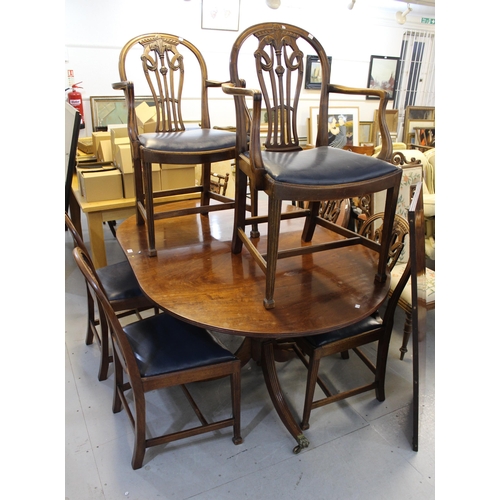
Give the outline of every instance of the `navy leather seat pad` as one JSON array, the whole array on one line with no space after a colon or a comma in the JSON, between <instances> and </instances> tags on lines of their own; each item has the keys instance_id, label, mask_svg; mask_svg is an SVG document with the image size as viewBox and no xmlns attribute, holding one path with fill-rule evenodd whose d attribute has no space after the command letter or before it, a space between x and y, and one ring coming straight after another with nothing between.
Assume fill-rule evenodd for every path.
<instances>
[{"instance_id":1,"label":"navy leather seat pad","mask_svg":"<svg viewBox=\"0 0 500 500\"><path fill-rule=\"evenodd\" d=\"M367 156L328 146L294 152L279 152L263 151L262 156L265 168L268 175L279 182L294 184L317 185L333 185L363 181L389 174L396 171L398 167L374 157Z\"/></svg>"},{"instance_id":2,"label":"navy leather seat pad","mask_svg":"<svg viewBox=\"0 0 500 500\"><path fill-rule=\"evenodd\" d=\"M304 337L313 347L320 347L336 341L352 337L380 327L381 323L371 315L369 317L353 325L330 332L327 333Z\"/></svg>"},{"instance_id":3,"label":"navy leather seat pad","mask_svg":"<svg viewBox=\"0 0 500 500\"><path fill-rule=\"evenodd\" d=\"M143 293L128 261L124 261L95 270L98 276L101 281L107 296L110 301L128 299L143 296Z\"/></svg>"},{"instance_id":4,"label":"navy leather seat pad","mask_svg":"<svg viewBox=\"0 0 500 500\"><path fill-rule=\"evenodd\" d=\"M123 328L135 354L141 376L150 376L209 365L237 359L234 355L216 342L206 330L181 321L167 314L162 313L128 325Z\"/></svg>"},{"instance_id":5,"label":"navy leather seat pad","mask_svg":"<svg viewBox=\"0 0 500 500\"><path fill-rule=\"evenodd\" d=\"M236 133L221 130L196 128L179 132L151 133L140 134L139 139L142 146L148 149L169 152L178 152L180 153L194 151L208 151L216 149L225 149L235 147L236 141Z\"/></svg>"}]
</instances>

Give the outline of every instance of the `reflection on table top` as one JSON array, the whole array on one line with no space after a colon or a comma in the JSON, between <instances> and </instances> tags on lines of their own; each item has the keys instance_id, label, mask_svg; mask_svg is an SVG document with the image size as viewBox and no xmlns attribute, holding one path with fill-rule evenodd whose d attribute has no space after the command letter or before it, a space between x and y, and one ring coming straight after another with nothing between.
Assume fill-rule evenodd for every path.
<instances>
[{"instance_id":1,"label":"reflection on table top","mask_svg":"<svg viewBox=\"0 0 500 500\"><path fill-rule=\"evenodd\" d=\"M158 257L147 257L146 226L137 226L135 217L129 218L118 227L117 238L125 252L145 293L162 308L181 319L206 328L225 333L263 338L288 337L320 333L352 324L374 312L386 298L389 288L389 279L384 285L375 281L377 259L374 252L360 245L279 260L275 292L276 306L272 311L264 309L265 276L245 248L239 256L231 254L231 240L233 224L233 210L223 210L205 216L193 215L155 221ZM281 222L280 249L301 246L302 219L293 219ZM333 234L318 226L313 241L330 241ZM265 225L261 225L260 247L266 248ZM186 201L177 203L184 206L194 202Z\"/></svg>"}]
</instances>

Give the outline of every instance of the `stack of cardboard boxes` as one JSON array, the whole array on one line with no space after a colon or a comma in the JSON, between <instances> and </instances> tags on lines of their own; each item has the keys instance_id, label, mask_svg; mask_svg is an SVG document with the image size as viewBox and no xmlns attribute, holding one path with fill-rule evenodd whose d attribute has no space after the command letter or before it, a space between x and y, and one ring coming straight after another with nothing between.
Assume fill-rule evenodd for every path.
<instances>
[{"instance_id":1,"label":"stack of cardboard boxes","mask_svg":"<svg viewBox=\"0 0 500 500\"><path fill-rule=\"evenodd\" d=\"M131 148L126 124L108 125L108 132L94 132L91 138L80 138L79 143L79 150L87 154L95 156L98 164L89 164L84 167L77 167L79 186L82 197L88 202L110 200L135 197L134 172L132 160ZM153 191L157 192L163 190L191 186L195 185L195 171L196 165L167 165L153 164ZM140 133L154 132L156 126L155 115L155 108L143 102L136 109L137 120Z\"/></svg>"}]
</instances>

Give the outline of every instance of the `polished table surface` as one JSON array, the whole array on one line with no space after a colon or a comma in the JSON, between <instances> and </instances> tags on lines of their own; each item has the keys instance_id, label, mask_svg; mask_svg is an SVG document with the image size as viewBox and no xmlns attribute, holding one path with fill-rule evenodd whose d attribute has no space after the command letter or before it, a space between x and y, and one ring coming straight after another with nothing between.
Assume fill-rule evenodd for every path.
<instances>
[{"instance_id":1,"label":"polished table surface","mask_svg":"<svg viewBox=\"0 0 500 500\"><path fill-rule=\"evenodd\" d=\"M265 276L245 249L238 256L230 252L233 219L233 210L225 210L205 216L194 215L155 221L158 257L148 257L145 226L137 226L135 217L129 218L118 227L117 236L145 293L162 308L181 319L206 328L229 334L257 337L290 337L320 333L352 324L374 312L385 298L389 289L389 279L383 285L374 280L377 262L375 252L359 245L298 257L279 260L276 284L276 307L270 310L264 309ZM301 223L299 218L282 222L280 243L289 247L300 246ZM314 241L331 241L332 233L317 226ZM265 247L266 238L262 235L258 244Z\"/></svg>"},{"instance_id":2,"label":"polished table surface","mask_svg":"<svg viewBox=\"0 0 500 500\"><path fill-rule=\"evenodd\" d=\"M262 366L271 397L285 425L299 443L296 452L308 444L283 399L277 378L271 344L272 340L321 333L347 326L361 320L377 310L388 294L390 282L380 283L375 280L377 269L377 254L366 247L358 245L302 256L283 259L278 262L274 309L265 309L263 302L265 291L265 276L244 247L241 254L231 254L231 241L233 222L233 210L213 212L207 216L191 215L155 221L157 257L147 256L146 229L144 225L138 226L134 216L120 224L117 230L117 239L125 252L144 292L164 310L183 320L214 331L256 339L262 344ZM302 219L290 219L281 223L280 248L292 248L301 245ZM317 226L313 242L331 241L333 234ZM266 248L265 225L260 225L261 235L258 245ZM195 202L185 201L174 205L185 206Z\"/></svg>"}]
</instances>

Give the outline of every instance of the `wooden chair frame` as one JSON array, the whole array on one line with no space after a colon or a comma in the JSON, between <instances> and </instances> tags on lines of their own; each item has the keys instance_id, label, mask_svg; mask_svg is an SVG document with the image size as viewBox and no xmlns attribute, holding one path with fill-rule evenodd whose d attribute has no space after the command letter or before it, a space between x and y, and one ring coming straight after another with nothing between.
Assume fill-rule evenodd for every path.
<instances>
[{"instance_id":1,"label":"wooden chair frame","mask_svg":"<svg viewBox=\"0 0 500 500\"><path fill-rule=\"evenodd\" d=\"M104 319L104 313L99 302L95 303L93 296L87 282L86 281L87 303L87 331L85 339L85 345L92 345L94 338L97 342L101 353L100 360L100 364L98 372L98 380L101 381L107 379L109 364L113 362L113 358L110 347L108 327L107 323ZM142 319L141 312L152 309L158 314L159 308L146 295L142 294L137 296L110 301L111 306L119 319L135 314L138 319ZM85 255L91 266L101 288L107 293L98 274L105 275L113 266L106 266L97 270L93 266L90 255L82 238L76 229L67 212L65 214L65 223L72 236L75 247L80 248ZM123 267L123 271L130 275L134 279L133 272L127 261L123 261L123 263L117 264ZM138 282L136 288L139 289Z\"/></svg>"},{"instance_id":2,"label":"wooden chair frame","mask_svg":"<svg viewBox=\"0 0 500 500\"><path fill-rule=\"evenodd\" d=\"M233 426L233 444L242 444L240 425L241 375L241 361L235 357L230 361L220 362L193 368L179 369L165 373L148 376L141 374L134 351L129 341L121 324L99 283L96 275L93 271L91 262L80 247L76 247L73 251L74 258L96 300L101 304L111 335L115 360L114 394L112 408L115 414L124 407L134 429L134 448L131 467L135 470L142 467L146 448ZM145 393L172 386L180 386L200 421L200 425L177 432L173 432L149 438L146 437L146 404ZM230 376L231 387L232 417L210 423L204 416L185 385L189 383L216 379ZM129 403L128 390L133 392L133 404ZM162 315L146 319L146 321L158 318ZM165 336L170 333L165 330Z\"/></svg>"},{"instance_id":3,"label":"wooden chair frame","mask_svg":"<svg viewBox=\"0 0 500 500\"><path fill-rule=\"evenodd\" d=\"M287 158L309 158L308 163L318 158L318 162L328 146L328 103L330 95L337 94L375 96L380 98L379 113L382 147L379 158L391 163L392 145L385 117L388 95L382 90L350 88L329 83L330 67L326 53L317 39L303 29L288 24L263 23L251 27L240 34L234 44L230 55L230 72L231 82L222 86L225 93L234 96L237 122L236 191L235 223L232 244L232 253L240 253L244 244L266 276L266 291L263 305L269 309L275 307L274 294L277 263L278 259L332 249L353 244L362 244L379 252L380 256L376 278L382 282L386 279L386 263L401 174L400 169L395 168L385 175L356 182L330 184L282 182L267 174L265 161L286 161L281 153L290 153ZM319 213L321 201L337 200L386 190L385 221L385 234L380 244L372 242L321 217ZM323 82L320 89L318 134L315 148L303 151L299 143L297 128L297 114L300 92L303 86L303 73L306 56L299 46L298 40L317 55L321 65ZM280 220L296 217L306 217L301 241L310 243L317 224L342 235L344 239L322 245L310 245L282 250L278 250ZM258 42L254 53L259 89L246 88L246 82L240 72L248 69L247 65L239 67L239 55L249 51L241 48L249 38ZM247 218L245 198L248 178L254 198L259 190L268 194L268 214L260 217L253 208L251 216ZM251 239L259 235L257 224L267 223L267 253L262 254ZM306 209L282 213L282 200L292 200L301 203L309 202ZM260 138L262 106L268 115L268 130L263 153ZM249 238L244 231L247 225L253 226ZM248 109L246 98L251 98L252 110ZM338 150L347 155L356 154Z\"/></svg>"},{"instance_id":4,"label":"wooden chair frame","mask_svg":"<svg viewBox=\"0 0 500 500\"><path fill-rule=\"evenodd\" d=\"M211 163L233 159L235 155L235 142L234 133L221 129L211 129L208 101L208 89L221 87L221 82L209 80L205 61L201 53L192 43L181 37L163 33L150 33L133 38L122 48L119 59L119 73L121 81L112 85L115 90L123 90L128 110L128 131L131 144L137 204L137 223L147 225L149 256L156 256L154 220L196 213L206 214L212 211L234 208L234 200L210 190ZM142 52L137 62L141 64L155 107L156 124L154 130L157 137L145 139L148 134L140 133L136 113L134 83L127 78L127 60L133 57L133 49L142 47ZM167 164L202 164L201 180L199 185L153 192L152 185L152 163ZM186 127L182 112L182 97L185 84L185 75L189 72L184 58L193 55L198 64L201 77L200 113L201 117L198 135ZM164 208L155 211L153 205L156 198L177 197L181 195L200 196L200 206L187 209ZM211 205L211 199L218 202Z\"/></svg>"},{"instance_id":5,"label":"wooden chair frame","mask_svg":"<svg viewBox=\"0 0 500 500\"><path fill-rule=\"evenodd\" d=\"M421 204L421 196L419 188L416 192L416 199L412 203L409 214L410 224L401 217L396 216L393 233L389 268L393 267L400 255L407 235L411 233L410 256L403 273L387 302L383 318L377 317L379 325L371 317L361 321L360 323L326 335L327 342L321 343L318 339L326 338L321 335L308 338L306 337L295 339L292 347L308 370L301 428L307 431L312 410L374 389L378 401L385 401L385 379L389 347L394 321L394 315L401 294L411 277L420 280L422 265L422 257L425 261L425 254L423 242L423 217L419 216L417 207ZM336 393L332 392L327 383L319 375L320 359L340 353L343 359L348 359L351 348L375 376L370 383ZM378 342L375 364L362 350L361 347L372 342ZM362 229L367 232L371 230L374 221L380 218L381 214L375 214L366 223ZM418 360L413 382L417 387L414 399L418 411ZM414 450L418 437L418 413L414 412ZM323 390L324 397L314 399L316 384ZM418 284L412 288L416 306L417 302L417 293ZM422 311L416 313L417 308L413 307L414 319L422 316ZM371 236L375 238L380 237L381 226ZM419 332L426 329L420 322Z\"/></svg>"}]
</instances>

